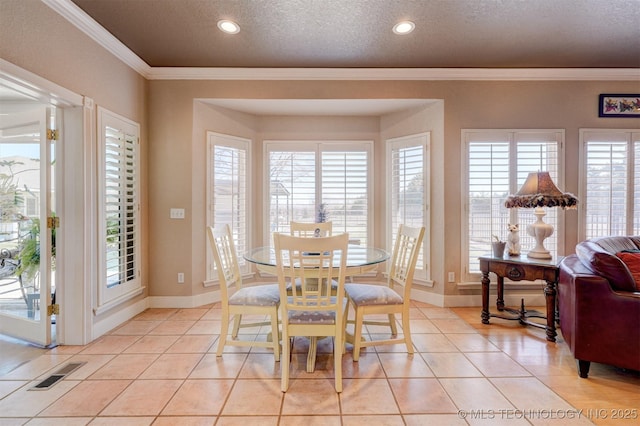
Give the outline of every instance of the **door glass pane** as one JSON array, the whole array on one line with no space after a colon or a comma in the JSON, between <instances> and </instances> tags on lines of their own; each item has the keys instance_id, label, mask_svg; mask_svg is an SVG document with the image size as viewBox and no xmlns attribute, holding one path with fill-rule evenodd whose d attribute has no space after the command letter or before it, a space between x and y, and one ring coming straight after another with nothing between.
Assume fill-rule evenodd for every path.
<instances>
[{"instance_id":1,"label":"door glass pane","mask_svg":"<svg viewBox=\"0 0 640 426\"><path fill-rule=\"evenodd\" d=\"M40 206L42 194L40 176L41 163L40 136L40 124L36 122L2 129L0 148L0 311L13 315L33 319L39 319L40 281Z\"/></svg>"}]
</instances>

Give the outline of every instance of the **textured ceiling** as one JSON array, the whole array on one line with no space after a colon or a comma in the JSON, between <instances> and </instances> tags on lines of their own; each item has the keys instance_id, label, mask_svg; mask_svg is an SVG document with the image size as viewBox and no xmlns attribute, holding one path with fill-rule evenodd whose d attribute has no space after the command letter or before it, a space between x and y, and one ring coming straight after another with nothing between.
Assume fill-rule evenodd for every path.
<instances>
[{"instance_id":1,"label":"textured ceiling","mask_svg":"<svg viewBox=\"0 0 640 426\"><path fill-rule=\"evenodd\" d=\"M71 0L149 65L153 67L277 67L300 68L640 68L640 0ZM416 22L415 32L400 37L391 32L392 25L405 18ZM219 19L232 19L242 28L238 35L225 35L216 28Z\"/></svg>"}]
</instances>

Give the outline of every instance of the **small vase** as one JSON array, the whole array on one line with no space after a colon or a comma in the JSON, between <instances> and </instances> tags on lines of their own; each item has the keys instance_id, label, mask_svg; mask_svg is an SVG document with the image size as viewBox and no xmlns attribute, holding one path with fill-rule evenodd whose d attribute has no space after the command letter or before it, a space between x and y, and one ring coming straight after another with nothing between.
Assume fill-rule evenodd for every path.
<instances>
[{"instance_id":1,"label":"small vase","mask_svg":"<svg viewBox=\"0 0 640 426\"><path fill-rule=\"evenodd\" d=\"M493 256L496 257L502 258L504 255L506 244L506 242L492 242L492 246Z\"/></svg>"}]
</instances>

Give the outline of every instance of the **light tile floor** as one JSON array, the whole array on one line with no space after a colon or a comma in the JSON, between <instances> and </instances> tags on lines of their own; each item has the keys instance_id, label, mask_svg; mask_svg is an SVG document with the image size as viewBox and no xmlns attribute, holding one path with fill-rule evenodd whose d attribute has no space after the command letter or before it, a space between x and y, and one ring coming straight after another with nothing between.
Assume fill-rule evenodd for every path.
<instances>
[{"instance_id":1,"label":"light tile floor","mask_svg":"<svg viewBox=\"0 0 640 426\"><path fill-rule=\"evenodd\" d=\"M415 302L411 310L415 355L408 355L402 345L365 348L358 363L352 361L349 344L343 360L344 392L336 395L333 386L332 340L320 340L315 373L305 372L307 342L300 338L295 341L289 392L280 392L280 366L266 348L229 347L219 359L215 355L220 324L220 306L189 309L150 309L86 346L62 346L44 351L25 363L13 360L17 368L0 370L0 425L306 425L499 425L594 424L610 425L638 424L640 401L640 373L593 363L589 379L578 378L575 362L560 335L557 343L546 342L544 329L520 326L517 322L493 319L490 325L480 324L479 308L441 308ZM71 361L87 363L48 390L31 392L30 387ZM266 339L266 329L245 329L242 339ZM389 332L381 327L369 327L367 339L382 337Z\"/></svg>"}]
</instances>

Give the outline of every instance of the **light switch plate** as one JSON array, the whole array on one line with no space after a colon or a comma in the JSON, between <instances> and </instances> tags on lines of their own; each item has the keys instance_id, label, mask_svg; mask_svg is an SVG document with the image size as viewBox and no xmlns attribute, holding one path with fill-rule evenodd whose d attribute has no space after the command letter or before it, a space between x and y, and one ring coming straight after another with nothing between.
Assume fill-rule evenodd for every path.
<instances>
[{"instance_id":1,"label":"light switch plate","mask_svg":"<svg viewBox=\"0 0 640 426\"><path fill-rule=\"evenodd\" d=\"M170 211L170 218L173 219L184 219L185 217L185 210L181 208L171 208Z\"/></svg>"}]
</instances>

